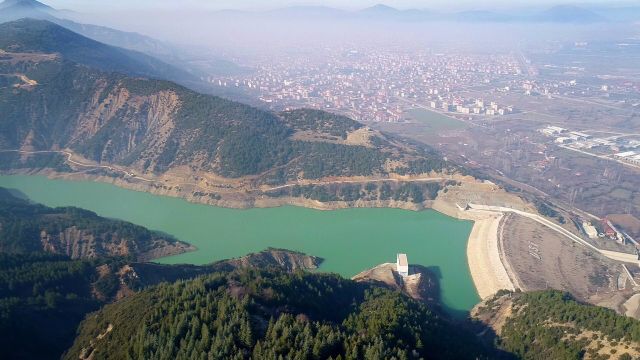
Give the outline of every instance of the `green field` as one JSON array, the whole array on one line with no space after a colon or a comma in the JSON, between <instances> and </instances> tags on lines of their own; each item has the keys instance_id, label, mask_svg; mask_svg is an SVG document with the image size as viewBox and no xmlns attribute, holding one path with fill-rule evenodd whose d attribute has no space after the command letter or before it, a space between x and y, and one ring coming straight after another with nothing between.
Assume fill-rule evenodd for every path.
<instances>
[{"instance_id":1,"label":"green field","mask_svg":"<svg viewBox=\"0 0 640 360\"><path fill-rule=\"evenodd\" d=\"M454 118L446 116L436 112L420 108L412 109L406 112L406 118L419 124L429 130L434 131L440 131L461 129L467 126L465 123Z\"/></svg>"}]
</instances>

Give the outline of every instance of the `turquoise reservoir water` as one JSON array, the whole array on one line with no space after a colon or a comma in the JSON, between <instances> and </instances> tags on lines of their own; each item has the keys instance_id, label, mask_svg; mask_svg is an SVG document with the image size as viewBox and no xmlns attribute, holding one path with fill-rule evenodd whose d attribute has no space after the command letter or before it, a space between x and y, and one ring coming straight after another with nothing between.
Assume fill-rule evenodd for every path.
<instances>
[{"instance_id":1,"label":"turquoise reservoir water","mask_svg":"<svg viewBox=\"0 0 640 360\"><path fill-rule=\"evenodd\" d=\"M473 222L454 219L432 210L416 212L404 210L364 208L324 211L289 206L276 208L239 210L190 203L181 199L128 190L104 183L85 181L53 180L40 176L0 176L0 186L21 191L34 201L50 206L75 206L91 210L102 216L121 219L170 234L197 247L197 251L156 260L162 263L173 264L180 263L203 264L222 259L240 256L272 247L296 250L324 258L320 271L335 272L349 278L363 270L384 262L395 262L395 254L402 251L408 254L409 262L430 267L440 276L443 304L452 311L467 311L479 301L469 270L466 257L466 244Z\"/></svg>"}]
</instances>

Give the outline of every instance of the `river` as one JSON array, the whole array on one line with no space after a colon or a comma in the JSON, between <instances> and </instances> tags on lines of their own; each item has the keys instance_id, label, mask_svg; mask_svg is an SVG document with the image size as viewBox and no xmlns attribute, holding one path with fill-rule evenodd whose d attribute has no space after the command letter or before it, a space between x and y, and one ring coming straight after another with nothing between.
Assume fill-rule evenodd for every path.
<instances>
[{"instance_id":1,"label":"river","mask_svg":"<svg viewBox=\"0 0 640 360\"><path fill-rule=\"evenodd\" d=\"M124 220L170 234L197 247L197 251L159 259L156 262L170 264L181 263L202 264L255 252L271 247L290 249L325 258L320 271L335 272L347 277L384 262L395 262L395 255L399 252L407 253L409 262L429 267L440 276L442 302L449 311L459 313L469 310L479 300L469 272L466 255L466 245L473 223L452 218L432 210L418 212L398 209L364 208L323 211L290 206L275 208L240 210L190 203L185 200L129 190L105 183L51 179L41 176L0 176L0 186L21 191L33 201L50 206L74 206L91 210L102 216Z\"/></svg>"}]
</instances>

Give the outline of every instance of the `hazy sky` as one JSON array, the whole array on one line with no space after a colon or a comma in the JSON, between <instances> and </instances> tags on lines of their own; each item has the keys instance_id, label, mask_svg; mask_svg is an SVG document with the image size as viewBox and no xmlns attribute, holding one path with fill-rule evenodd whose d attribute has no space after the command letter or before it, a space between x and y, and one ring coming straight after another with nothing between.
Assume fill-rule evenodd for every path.
<instances>
[{"instance_id":1,"label":"hazy sky","mask_svg":"<svg viewBox=\"0 0 640 360\"><path fill-rule=\"evenodd\" d=\"M417 8L438 10L439 9L492 9L508 7L537 7L561 4L577 3L576 1L558 0L421 0L323 0L206 0L81 0L43 0L41 1L55 8L80 11L119 10L130 8L189 8L230 9L263 10L289 6L312 5L318 5L349 9L359 9L380 3L399 8ZM580 0L580 4L634 3L629 1L595 0Z\"/></svg>"}]
</instances>

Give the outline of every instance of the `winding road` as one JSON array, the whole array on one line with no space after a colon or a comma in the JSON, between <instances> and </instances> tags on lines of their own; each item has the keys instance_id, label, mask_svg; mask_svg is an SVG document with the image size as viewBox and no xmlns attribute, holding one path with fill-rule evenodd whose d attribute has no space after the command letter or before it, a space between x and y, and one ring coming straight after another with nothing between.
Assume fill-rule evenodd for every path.
<instances>
[{"instance_id":1,"label":"winding road","mask_svg":"<svg viewBox=\"0 0 640 360\"><path fill-rule=\"evenodd\" d=\"M347 180L329 180L313 181L297 183L292 183L271 187L263 187L250 190L272 191L296 186L313 185L347 184L354 183L393 182L440 182L452 179L445 177L427 177L423 178L402 179L390 178L369 179ZM101 168L116 172L122 173L129 177L141 180L147 182L156 182L156 180L149 179L135 174L133 172L107 165L102 165L83 163L73 159L73 153L67 150L47 150L35 151L13 150L0 150L0 153L12 152L24 154L37 154L52 153L63 154L67 157L66 162L79 166L91 168ZM192 186L206 191L211 190L196 183L180 182L179 186Z\"/></svg>"},{"instance_id":2,"label":"winding road","mask_svg":"<svg viewBox=\"0 0 640 360\"><path fill-rule=\"evenodd\" d=\"M33 154L52 153L63 154L67 156L67 162L78 166L96 168L102 168L117 172L121 172L130 177L134 178L148 182L154 182L153 180L142 177L131 172L106 165L102 165L90 164L83 163L73 160L73 155L71 152L64 150L48 150L34 151L12 150L0 150L0 153L12 152L24 154Z\"/></svg>"}]
</instances>

